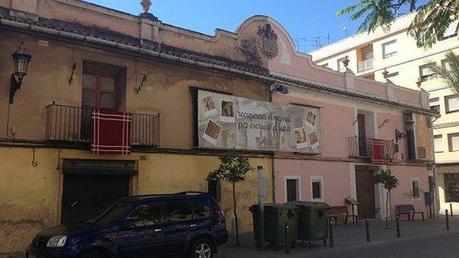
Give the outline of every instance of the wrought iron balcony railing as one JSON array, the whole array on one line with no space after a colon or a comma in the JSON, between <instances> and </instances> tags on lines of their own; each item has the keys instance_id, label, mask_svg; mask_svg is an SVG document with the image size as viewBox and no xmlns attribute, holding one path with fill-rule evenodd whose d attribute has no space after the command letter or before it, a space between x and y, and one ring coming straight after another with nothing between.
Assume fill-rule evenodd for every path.
<instances>
[{"instance_id":1,"label":"wrought iron balcony railing","mask_svg":"<svg viewBox=\"0 0 459 258\"><path fill-rule=\"evenodd\" d=\"M363 138L356 136L347 137L348 147L348 153L349 157L354 158L370 158L372 155L372 149L369 142L369 138ZM384 156L386 160L393 161L395 154L395 145L393 140L384 140Z\"/></svg>"},{"instance_id":2,"label":"wrought iron balcony railing","mask_svg":"<svg viewBox=\"0 0 459 258\"><path fill-rule=\"evenodd\" d=\"M361 72L373 69L374 67L373 62L373 58L369 58L371 59L368 59L361 61L358 62L358 72Z\"/></svg>"},{"instance_id":3,"label":"wrought iron balcony railing","mask_svg":"<svg viewBox=\"0 0 459 258\"><path fill-rule=\"evenodd\" d=\"M91 115L93 110L90 108L51 104L46 107L46 140L53 141L87 143L91 140ZM130 134L131 144L141 146L159 146L160 142L160 118L159 114L140 114L132 113L132 118Z\"/></svg>"}]
</instances>

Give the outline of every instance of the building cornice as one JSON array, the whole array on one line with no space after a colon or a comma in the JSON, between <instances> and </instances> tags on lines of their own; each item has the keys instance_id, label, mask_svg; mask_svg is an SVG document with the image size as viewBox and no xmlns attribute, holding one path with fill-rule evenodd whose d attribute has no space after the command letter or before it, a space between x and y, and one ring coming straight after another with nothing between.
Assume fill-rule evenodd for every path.
<instances>
[{"instance_id":1,"label":"building cornice","mask_svg":"<svg viewBox=\"0 0 459 258\"><path fill-rule=\"evenodd\" d=\"M405 111L409 111L431 116L438 116L438 113L416 106L405 104L355 92L350 92L343 89L334 88L321 84L293 78L285 75L275 74L270 73L266 68L255 66L221 57L202 54L187 50L160 44L156 42L142 40L122 34L101 29L89 28L79 24L75 24L68 29L67 22L42 19L38 22L30 21L23 21L10 17L0 18L0 27L16 32L20 31L26 33L38 34L44 36L50 37L57 40L62 40L72 44L89 44L96 48L107 48L116 49L124 53L133 54L141 58L152 57L183 64L197 66L208 69L232 73L276 83L285 84L292 87L321 91L343 97L348 97L367 101L377 104L399 108Z\"/></svg>"}]
</instances>

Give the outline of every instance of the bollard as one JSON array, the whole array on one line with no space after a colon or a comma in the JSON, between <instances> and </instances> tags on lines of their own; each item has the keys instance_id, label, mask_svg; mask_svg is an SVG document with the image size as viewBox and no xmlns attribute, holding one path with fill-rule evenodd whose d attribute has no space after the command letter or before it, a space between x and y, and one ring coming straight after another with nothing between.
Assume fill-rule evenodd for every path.
<instances>
[{"instance_id":1,"label":"bollard","mask_svg":"<svg viewBox=\"0 0 459 258\"><path fill-rule=\"evenodd\" d=\"M448 209L446 209L445 212L446 228L446 230L449 230L449 218Z\"/></svg>"},{"instance_id":2,"label":"bollard","mask_svg":"<svg viewBox=\"0 0 459 258\"><path fill-rule=\"evenodd\" d=\"M328 222L329 228L329 237L330 247L333 248L334 246L334 237L333 224L329 219L329 224Z\"/></svg>"},{"instance_id":3,"label":"bollard","mask_svg":"<svg viewBox=\"0 0 459 258\"><path fill-rule=\"evenodd\" d=\"M288 225L286 221L285 226L285 240L284 238L285 252L286 254L290 254L290 244L288 240Z\"/></svg>"},{"instance_id":4,"label":"bollard","mask_svg":"<svg viewBox=\"0 0 459 258\"><path fill-rule=\"evenodd\" d=\"M399 216L396 216L396 224L397 238L400 238L400 220Z\"/></svg>"},{"instance_id":5,"label":"bollard","mask_svg":"<svg viewBox=\"0 0 459 258\"><path fill-rule=\"evenodd\" d=\"M452 203L450 203L450 216L453 217L453 210Z\"/></svg>"},{"instance_id":6,"label":"bollard","mask_svg":"<svg viewBox=\"0 0 459 258\"><path fill-rule=\"evenodd\" d=\"M369 223L368 218L366 218L365 221L366 234L366 238L367 242L370 242L370 238Z\"/></svg>"}]
</instances>

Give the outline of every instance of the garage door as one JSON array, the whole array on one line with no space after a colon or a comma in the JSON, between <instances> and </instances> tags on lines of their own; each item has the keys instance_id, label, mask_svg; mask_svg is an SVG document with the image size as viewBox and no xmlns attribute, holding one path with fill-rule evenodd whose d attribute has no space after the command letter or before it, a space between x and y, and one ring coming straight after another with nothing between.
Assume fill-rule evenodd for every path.
<instances>
[{"instance_id":1,"label":"garage door","mask_svg":"<svg viewBox=\"0 0 459 258\"><path fill-rule=\"evenodd\" d=\"M88 220L95 217L106 207L121 197L129 195L130 180L135 171L133 162L117 161L99 161L77 160L64 160L63 169L64 178L62 202L62 224L68 225Z\"/></svg>"}]
</instances>

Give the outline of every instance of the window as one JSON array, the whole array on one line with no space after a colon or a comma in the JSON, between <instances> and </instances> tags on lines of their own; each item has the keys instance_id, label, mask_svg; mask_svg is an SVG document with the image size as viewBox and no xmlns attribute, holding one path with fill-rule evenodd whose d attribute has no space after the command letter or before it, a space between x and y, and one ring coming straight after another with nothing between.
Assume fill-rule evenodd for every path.
<instances>
[{"instance_id":1,"label":"window","mask_svg":"<svg viewBox=\"0 0 459 258\"><path fill-rule=\"evenodd\" d=\"M190 220L193 218L191 205L189 201L185 200L186 201L175 201L167 202L165 206L165 209L167 222L178 222Z\"/></svg>"},{"instance_id":2,"label":"window","mask_svg":"<svg viewBox=\"0 0 459 258\"><path fill-rule=\"evenodd\" d=\"M126 72L126 68L113 65L84 60L83 63L82 90L81 105L83 108L81 115L81 121L80 125L81 129L81 135L82 139L90 139L91 135L91 114L93 109L100 109L103 111L123 111L125 108L125 90L127 74Z\"/></svg>"},{"instance_id":3,"label":"window","mask_svg":"<svg viewBox=\"0 0 459 258\"><path fill-rule=\"evenodd\" d=\"M367 46L363 48L362 49L362 56L363 60L365 60L372 59L373 57L373 47L374 46L370 45L368 46Z\"/></svg>"},{"instance_id":4,"label":"window","mask_svg":"<svg viewBox=\"0 0 459 258\"><path fill-rule=\"evenodd\" d=\"M147 226L158 225L162 223L162 219L161 206L160 204L154 204L150 205L145 205L138 208L131 213L127 218L133 221L135 226L138 227Z\"/></svg>"},{"instance_id":5,"label":"window","mask_svg":"<svg viewBox=\"0 0 459 258\"><path fill-rule=\"evenodd\" d=\"M442 135L435 135L434 138L434 149L436 153L444 152L443 151L443 142Z\"/></svg>"},{"instance_id":6,"label":"window","mask_svg":"<svg viewBox=\"0 0 459 258\"><path fill-rule=\"evenodd\" d=\"M418 199L416 198L420 198L420 180L418 179L413 179L412 182L411 191L412 193L412 197Z\"/></svg>"},{"instance_id":7,"label":"window","mask_svg":"<svg viewBox=\"0 0 459 258\"><path fill-rule=\"evenodd\" d=\"M430 108L431 110L436 112L440 112L440 98L438 97L432 97L434 98L430 98L429 101Z\"/></svg>"},{"instance_id":8,"label":"window","mask_svg":"<svg viewBox=\"0 0 459 258\"><path fill-rule=\"evenodd\" d=\"M457 112L459 111L459 97L458 97L455 95L448 95L450 96L445 96L445 107L446 113L450 113Z\"/></svg>"},{"instance_id":9,"label":"window","mask_svg":"<svg viewBox=\"0 0 459 258\"><path fill-rule=\"evenodd\" d=\"M126 82L126 70L125 68L107 64L88 61L83 61L83 79L82 102L82 106L93 109L99 109L113 111L119 111L123 103L121 103L125 94L124 90Z\"/></svg>"},{"instance_id":10,"label":"window","mask_svg":"<svg viewBox=\"0 0 459 258\"><path fill-rule=\"evenodd\" d=\"M346 57L344 57L337 60L337 71L340 72L346 72L346 68L343 62L345 59L346 61Z\"/></svg>"},{"instance_id":11,"label":"window","mask_svg":"<svg viewBox=\"0 0 459 258\"><path fill-rule=\"evenodd\" d=\"M455 133L453 134L448 134L448 140L449 150L450 152L459 151L459 133Z\"/></svg>"},{"instance_id":12,"label":"window","mask_svg":"<svg viewBox=\"0 0 459 258\"><path fill-rule=\"evenodd\" d=\"M433 70L430 68L436 65L435 63L429 63L424 65L423 65L419 67L419 71L421 80L424 81L432 78L435 74Z\"/></svg>"},{"instance_id":13,"label":"window","mask_svg":"<svg viewBox=\"0 0 459 258\"><path fill-rule=\"evenodd\" d=\"M195 200L197 201L193 201L193 207L196 220L197 219L205 219L211 217L211 211L209 202L206 200Z\"/></svg>"},{"instance_id":14,"label":"window","mask_svg":"<svg viewBox=\"0 0 459 258\"><path fill-rule=\"evenodd\" d=\"M382 44L383 58L388 58L393 56L397 54L397 41L395 40L393 40Z\"/></svg>"},{"instance_id":15,"label":"window","mask_svg":"<svg viewBox=\"0 0 459 258\"><path fill-rule=\"evenodd\" d=\"M425 159L426 157L426 149L427 148L423 147L418 146L417 149L417 158L421 159Z\"/></svg>"},{"instance_id":16,"label":"window","mask_svg":"<svg viewBox=\"0 0 459 258\"><path fill-rule=\"evenodd\" d=\"M457 174L444 174L445 184L445 201L448 202L459 202L459 174L455 173Z\"/></svg>"},{"instance_id":17,"label":"window","mask_svg":"<svg viewBox=\"0 0 459 258\"><path fill-rule=\"evenodd\" d=\"M458 23L459 22L455 21L450 24L444 33L441 39L442 40L444 40L453 37L457 35Z\"/></svg>"},{"instance_id":18,"label":"window","mask_svg":"<svg viewBox=\"0 0 459 258\"><path fill-rule=\"evenodd\" d=\"M299 179L295 179L289 178L290 179L286 179L285 184L286 182L286 201L289 202L295 201L299 201Z\"/></svg>"},{"instance_id":19,"label":"window","mask_svg":"<svg viewBox=\"0 0 459 258\"><path fill-rule=\"evenodd\" d=\"M312 200L323 200L323 178L321 177L311 177L311 192Z\"/></svg>"}]
</instances>

